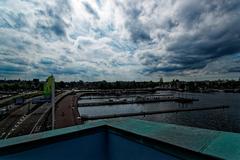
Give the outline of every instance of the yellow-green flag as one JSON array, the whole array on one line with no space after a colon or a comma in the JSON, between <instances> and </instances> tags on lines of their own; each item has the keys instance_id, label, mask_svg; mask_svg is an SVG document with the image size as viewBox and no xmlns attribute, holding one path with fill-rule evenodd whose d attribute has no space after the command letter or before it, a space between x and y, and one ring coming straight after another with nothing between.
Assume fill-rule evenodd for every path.
<instances>
[{"instance_id":1,"label":"yellow-green flag","mask_svg":"<svg viewBox=\"0 0 240 160\"><path fill-rule=\"evenodd\" d=\"M51 96L52 84L53 79L54 81L54 77L53 76L49 76L46 81L44 85L44 95L47 96Z\"/></svg>"}]
</instances>

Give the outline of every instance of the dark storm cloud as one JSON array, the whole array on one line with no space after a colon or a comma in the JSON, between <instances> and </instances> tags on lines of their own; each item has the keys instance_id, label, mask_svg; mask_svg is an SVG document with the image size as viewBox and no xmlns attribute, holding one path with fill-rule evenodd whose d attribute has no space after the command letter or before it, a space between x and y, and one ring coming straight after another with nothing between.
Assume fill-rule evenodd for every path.
<instances>
[{"instance_id":1,"label":"dark storm cloud","mask_svg":"<svg viewBox=\"0 0 240 160\"><path fill-rule=\"evenodd\" d=\"M71 10L71 8L68 2L66 1L59 0L57 5L56 6L52 6L46 5L46 9L44 10L40 10L39 9L38 14L43 17L48 17L48 19L44 20L38 20L36 26L36 32L40 34L45 38L49 40L56 40L60 38L64 38L66 35L66 29L68 26L64 19L63 18L62 19L63 15L68 15Z\"/></svg>"},{"instance_id":2,"label":"dark storm cloud","mask_svg":"<svg viewBox=\"0 0 240 160\"><path fill-rule=\"evenodd\" d=\"M31 46L31 42L27 40L20 39L20 37L17 37L10 35L11 36L7 35L8 36L3 35L1 36L0 37L0 48L1 46L8 47L10 49L15 49L19 52L26 52L29 47L30 44ZM8 52L10 51L5 51ZM3 52L3 49L2 50Z\"/></svg>"},{"instance_id":3,"label":"dark storm cloud","mask_svg":"<svg viewBox=\"0 0 240 160\"><path fill-rule=\"evenodd\" d=\"M55 63L54 59L46 57L44 58L42 58L39 63L45 65L53 65Z\"/></svg>"},{"instance_id":4,"label":"dark storm cloud","mask_svg":"<svg viewBox=\"0 0 240 160\"><path fill-rule=\"evenodd\" d=\"M41 34L44 38L51 40L52 38L56 36L61 37L65 37L65 26L63 22L59 19L55 19L53 23L54 24L49 25L45 25L45 24L38 23L36 27L36 32Z\"/></svg>"},{"instance_id":5,"label":"dark storm cloud","mask_svg":"<svg viewBox=\"0 0 240 160\"><path fill-rule=\"evenodd\" d=\"M67 68L55 69L53 73L57 74L72 75L79 74L77 75L82 74L83 74L87 72L87 71L82 69L76 68L69 67L71 68L69 68L65 67Z\"/></svg>"},{"instance_id":6,"label":"dark storm cloud","mask_svg":"<svg viewBox=\"0 0 240 160\"><path fill-rule=\"evenodd\" d=\"M99 6L97 7L101 7L102 5L102 0L96 0L96 4Z\"/></svg>"},{"instance_id":7,"label":"dark storm cloud","mask_svg":"<svg viewBox=\"0 0 240 160\"><path fill-rule=\"evenodd\" d=\"M0 64L0 73L5 74L15 74L22 73L26 71L26 67L24 66L17 66L6 64Z\"/></svg>"},{"instance_id":8,"label":"dark storm cloud","mask_svg":"<svg viewBox=\"0 0 240 160\"><path fill-rule=\"evenodd\" d=\"M19 65L21 65L26 66L30 63L28 62L22 58L18 57L19 58L9 58L1 59L2 62L6 62Z\"/></svg>"},{"instance_id":9,"label":"dark storm cloud","mask_svg":"<svg viewBox=\"0 0 240 160\"><path fill-rule=\"evenodd\" d=\"M233 73L237 72L235 73L240 73L240 67L238 66L231 68L227 71L230 72L235 72Z\"/></svg>"},{"instance_id":10,"label":"dark storm cloud","mask_svg":"<svg viewBox=\"0 0 240 160\"><path fill-rule=\"evenodd\" d=\"M58 76L59 75L68 75L66 76L75 75L82 75L86 74L88 75L92 73L91 68L86 69L86 68L69 67L56 66L52 65L43 66L39 66L39 64L35 64L44 71L43 72L47 73L46 74L46 75L53 74L53 73Z\"/></svg>"},{"instance_id":11,"label":"dark storm cloud","mask_svg":"<svg viewBox=\"0 0 240 160\"><path fill-rule=\"evenodd\" d=\"M216 60L221 57L229 55L233 55L240 52L240 7L239 1L232 0L232 1L222 1L209 1L193 2L185 4L180 2L179 7L176 11L176 16L171 18L177 21L176 29L171 31L170 36L164 37L165 41L164 42L165 50L161 50L157 52L166 52L164 60L158 57L160 57L157 53L153 55L147 54L142 55L142 62L147 68L143 71L150 72L180 72L186 70L203 69L207 64ZM239 71L237 69L231 71Z\"/></svg>"},{"instance_id":12,"label":"dark storm cloud","mask_svg":"<svg viewBox=\"0 0 240 160\"><path fill-rule=\"evenodd\" d=\"M19 29L27 26L27 21L26 23L25 15L22 13L17 13L17 14L13 12L9 11L10 12L4 12L1 10L0 9L1 14L0 15L0 28L15 28Z\"/></svg>"},{"instance_id":13,"label":"dark storm cloud","mask_svg":"<svg viewBox=\"0 0 240 160\"><path fill-rule=\"evenodd\" d=\"M130 30L131 34L131 37L132 39L135 43L138 42L146 41L150 41L151 39L148 33L142 29L138 27L134 26L131 26L129 30ZM132 23L131 25L133 25Z\"/></svg>"},{"instance_id":14,"label":"dark storm cloud","mask_svg":"<svg viewBox=\"0 0 240 160\"><path fill-rule=\"evenodd\" d=\"M83 4L87 12L91 14L97 19L99 19L100 18L98 14L92 7L90 4L82 2L84 3L81 4Z\"/></svg>"},{"instance_id":15,"label":"dark storm cloud","mask_svg":"<svg viewBox=\"0 0 240 160\"><path fill-rule=\"evenodd\" d=\"M130 33L132 41L135 43L150 41L151 39L151 38L147 29L141 22L139 19L139 17L141 14L141 8L138 8L132 4L131 3L130 8L124 8L124 10L126 10L127 19L128 19L125 25L126 25L126 27Z\"/></svg>"}]
</instances>

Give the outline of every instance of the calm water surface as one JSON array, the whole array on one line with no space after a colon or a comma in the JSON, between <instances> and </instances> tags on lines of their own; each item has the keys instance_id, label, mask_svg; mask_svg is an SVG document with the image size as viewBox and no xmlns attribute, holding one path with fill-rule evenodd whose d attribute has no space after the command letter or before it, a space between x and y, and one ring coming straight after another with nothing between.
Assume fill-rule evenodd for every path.
<instances>
[{"instance_id":1,"label":"calm water surface","mask_svg":"<svg viewBox=\"0 0 240 160\"><path fill-rule=\"evenodd\" d=\"M240 93L212 93L208 94L198 93L180 93L172 91L165 91L160 94L171 94L184 96L189 97L197 98L200 100L191 104L183 105L173 102L160 102L156 103L136 104L112 105L89 107L83 107L79 108L80 115L86 115L90 116L99 115L105 115L121 113L132 113L144 111L157 111L161 110L181 108L202 107L208 107L220 105L228 105L231 107L227 109L210 110L206 111L196 111L176 113L156 114L157 115L138 116L134 118L137 118L151 121L171 123L190 126L210 129L227 131L234 132L240 132ZM94 99L94 101L103 101L107 99ZM84 100L85 102L90 100ZM81 100L78 102L81 103Z\"/></svg>"}]
</instances>

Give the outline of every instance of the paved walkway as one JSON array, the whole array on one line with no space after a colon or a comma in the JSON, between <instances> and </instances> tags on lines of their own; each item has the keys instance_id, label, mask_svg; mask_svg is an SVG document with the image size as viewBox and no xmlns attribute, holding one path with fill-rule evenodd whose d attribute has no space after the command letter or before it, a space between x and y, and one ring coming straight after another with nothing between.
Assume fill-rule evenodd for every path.
<instances>
[{"instance_id":1,"label":"paved walkway","mask_svg":"<svg viewBox=\"0 0 240 160\"><path fill-rule=\"evenodd\" d=\"M62 128L71 126L79 124L81 124L81 120L79 118L79 114L77 110L77 99L75 95L69 95L64 98L56 105L55 120L55 128Z\"/></svg>"}]
</instances>

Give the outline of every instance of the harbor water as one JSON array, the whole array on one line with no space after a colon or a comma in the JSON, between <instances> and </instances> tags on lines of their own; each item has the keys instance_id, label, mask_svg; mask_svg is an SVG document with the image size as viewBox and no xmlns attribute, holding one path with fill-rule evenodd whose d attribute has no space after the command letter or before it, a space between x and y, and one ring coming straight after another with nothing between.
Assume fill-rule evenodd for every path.
<instances>
[{"instance_id":1,"label":"harbor water","mask_svg":"<svg viewBox=\"0 0 240 160\"><path fill-rule=\"evenodd\" d=\"M169 95L180 96L185 97L196 98L200 100L192 103L186 104L181 104L174 102L160 102L154 103L134 104L112 105L97 106L85 107L79 107L80 115L94 116L99 115L106 115L124 113L133 113L153 111L159 111L163 110L188 108L199 107L210 107L222 105L227 105L231 108L222 109L199 111L195 111L176 113L154 114L155 115L137 116L133 118L137 118L152 121L170 123L189 126L217 130L225 131L236 132L240 133L240 93L226 93L222 92L210 93L186 93L171 91L162 91L155 94ZM101 97L94 97L94 99L85 99L84 98L77 103L86 102L99 102L108 100L107 98ZM129 100L133 97L128 97Z\"/></svg>"}]
</instances>

